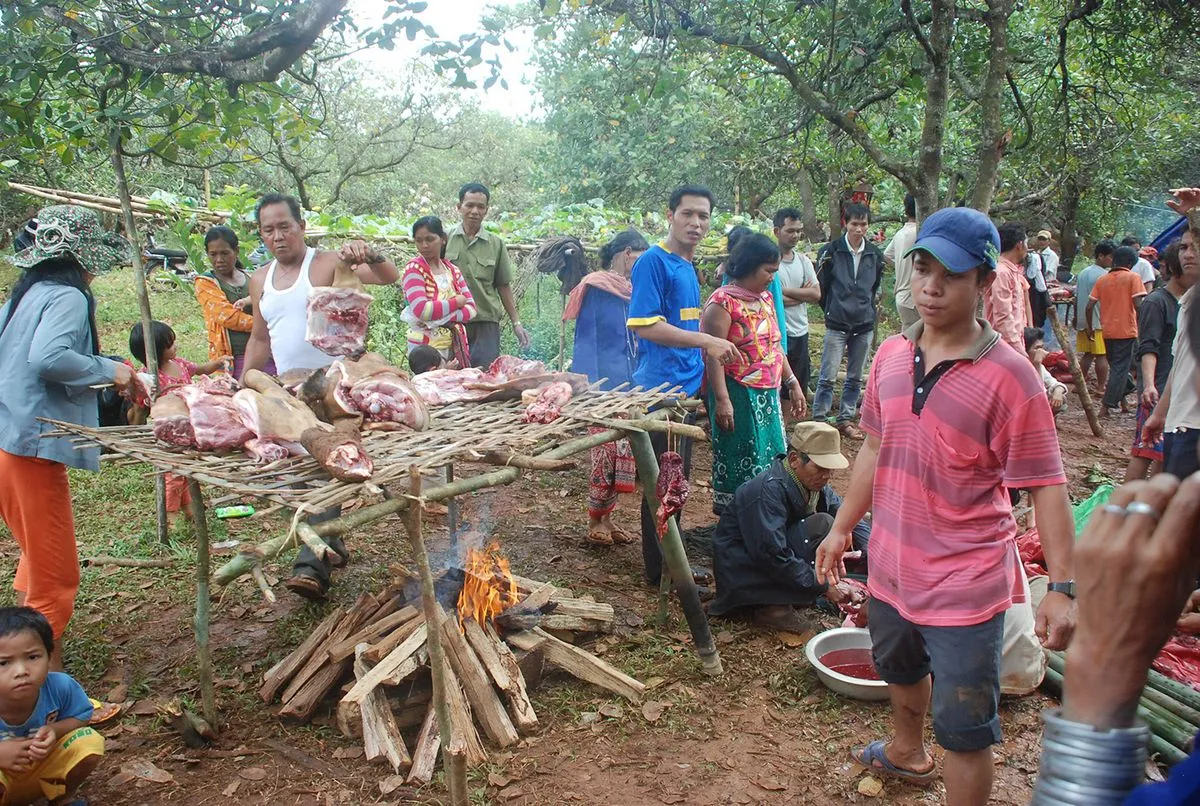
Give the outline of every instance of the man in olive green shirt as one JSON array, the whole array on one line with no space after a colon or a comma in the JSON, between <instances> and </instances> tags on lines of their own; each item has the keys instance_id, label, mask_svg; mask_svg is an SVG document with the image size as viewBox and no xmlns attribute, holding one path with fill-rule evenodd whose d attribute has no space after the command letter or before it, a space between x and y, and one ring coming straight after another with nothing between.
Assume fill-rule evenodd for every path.
<instances>
[{"instance_id":1,"label":"man in olive green shirt","mask_svg":"<svg viewBox=\"0 0 1200 806\"><path fill-rule=\"evenodd\" d=\"M502 313L506 313L512 323L514 333L522 350L529 346L529 336L519 321L517 308L511 289L511 263L506 247L500 237L485 230L482 225L489 206L490 194L486 186L478 183L467 183L460 190L457 208L463 221L450 232L444 256L461 270L471 291L477 310L476 316L466 326L472 365L487 368L500 354L500 321Z\"/></svg>"}]
</instances>

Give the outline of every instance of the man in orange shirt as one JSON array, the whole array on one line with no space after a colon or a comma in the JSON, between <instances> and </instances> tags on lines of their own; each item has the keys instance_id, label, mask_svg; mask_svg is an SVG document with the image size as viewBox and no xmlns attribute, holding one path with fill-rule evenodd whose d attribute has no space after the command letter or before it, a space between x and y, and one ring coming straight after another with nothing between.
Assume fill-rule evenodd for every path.
<instances>
[{"instance_id":1,"label":"man in orange shirt","mask_svg":"<svg viewBox=\"0 0 1200 806\"><path fill-rule=\"evenodd\" d=\"M1025 353L1024 330L1032 320L1029 304L1029 285L1024 276L1024 262L1028 252L1025 229L1021 224L1007 223L998 227L1001 249L994 280L984 293L984 316L1003 340L1021 353Z\"/></svg>"},{"instance_id":2,"label":"man in orange shirt","mask_svg":"<svg viewBox=\"0 0 1200 806\"><path fill-rule=\"evenodd\" d=\"M1103 331L1110 371L1103 399L1101 417L1108 417L1112 409L1120 406L1123 411L1127 411L1124 394L1137 342L1137 310L1147 293L1143 281L1131 271L1139 257L1132 247L1122 246L1115 251L1112 269L1093 286L1085 314L1085 323L1089 340L1093 338L1092 313L1096 305L1100 304L1100 323Z\"/></svg>"}]
</instances>

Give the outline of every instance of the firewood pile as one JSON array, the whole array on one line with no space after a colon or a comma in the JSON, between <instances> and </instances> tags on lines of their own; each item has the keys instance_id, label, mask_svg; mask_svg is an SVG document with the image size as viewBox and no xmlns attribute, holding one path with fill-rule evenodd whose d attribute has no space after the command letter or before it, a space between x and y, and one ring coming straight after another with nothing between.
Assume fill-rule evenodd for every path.
<instances>
[{"instance_id":1,"label":"firewood pile","mask_svg":"<svg viewBox=\"0 0 1200 806\"><path fill-rule=\"evenodd\" d=\"M614 608L555 585L512 575L491 546L487 551L470 550L465 569L450 568L439 575L436 585L442 644L449 668L446 673L452 744L465 747L468 767L486 762L485 740L497 748L509 747L536 730L538 721L527 690L540 679L544 669L558 670L637 703L645 690L645 685L573 643L579 637L612 631ZM440 746L440 734L433 704L427 638L430 628L423 613L416 575L399 566L392 584L376 595L362 594L352 606L332 611L295 650L266 673L259 693L265 702L280 701L279 717L292 722L308 722L330 693L337 691L336 722L343 735L361 740L367 760L383 760L412 784L431 781Z\"/></svg>"}]
</instances>

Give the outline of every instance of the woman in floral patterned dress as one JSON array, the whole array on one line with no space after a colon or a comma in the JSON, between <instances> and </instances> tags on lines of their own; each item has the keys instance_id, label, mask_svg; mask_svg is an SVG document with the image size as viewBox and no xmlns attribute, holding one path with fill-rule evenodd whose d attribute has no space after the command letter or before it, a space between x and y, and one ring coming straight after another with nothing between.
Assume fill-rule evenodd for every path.
<instances>
[{"instance_id":1,"label":"woman in floral patterned dress","mask_svg":"<svg viewBox=\"0 0 1200 806\"><path fill-rule=\"evenodd\" d=\"M730 503L737 488L766 468L777 455L787 452L780 398L780 385L799 385L788 366L781 345L781 331L768 289L778 269L780 254L775 243L764 235L755 234L742 237L727 261L725 272L731 281L712 293L702 314L701 329L708 334L731 341L739 350L738 361L725 365L706 359L707 406L712 427L712 486L714 511L718 514ZM805 412L805 399L798 388L789 401L793 415L799 419Z\"/></svg>"}]
</instances>

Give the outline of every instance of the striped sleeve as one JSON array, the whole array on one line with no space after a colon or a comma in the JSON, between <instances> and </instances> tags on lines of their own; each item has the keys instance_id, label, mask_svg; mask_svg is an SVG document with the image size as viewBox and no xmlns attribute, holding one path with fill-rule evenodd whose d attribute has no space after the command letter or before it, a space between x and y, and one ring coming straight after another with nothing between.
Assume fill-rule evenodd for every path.
<instances>
[{"instance_id":1,"label":"striped sleeve","mask_svg":"<svg viewBox=\"0 0 1200 806\"><path fill-rule=\"evenodd\" d=\"M465 323L474 319L477 314L477 307L474 301L473 296L460 270L450 261L443 259L443 263L447 266L452 278L456 294L463 296L467 302L456 309L454 321L460 323Z\"/></svg>"},{"instance_id":2,"label":"striped sleeve","mask_svg":"<svg viewBox=\"0 0 1200 806\"><path fill-rule=\"evenodd\" d=\"M1040 384L1026 400L1013 408L1011 416L995 437L992 448L1004 468L1004 481L1007 486L1018 488L1049 486L1066 483L1058 434L1044 387Z\"/></svg>"},{"instance_id":3,"label":"striped sleeve","mask_svg":"<svg viewBox=\"0 0 1200 806\"><path fill-rule=\"evenodd\" d=\"M451 301L438 299L429 295L425 273L419 261L414 259L408 263L402 277L402 287L413 314L417 319L427 322L443 319L452 312Z\"/></svg>"}]
</instances>

